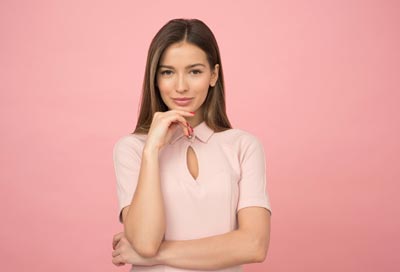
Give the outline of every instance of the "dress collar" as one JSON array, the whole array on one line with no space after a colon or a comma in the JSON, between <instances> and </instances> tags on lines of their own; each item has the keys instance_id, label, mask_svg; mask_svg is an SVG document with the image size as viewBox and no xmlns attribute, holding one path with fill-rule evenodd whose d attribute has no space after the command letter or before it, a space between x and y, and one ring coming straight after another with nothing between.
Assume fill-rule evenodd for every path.
<instances>
[{"instance_id":1,"label":"dress collar","mask_svg":"<svg viewBox=\"0 0 400 272\"><path fill-rule=\"evenodd\" d=\"M181 128L177 127L171 139L170 144L174 144L177 141L182 138L186 138L188 140L193 142L196 138L202 142L207 143L209 139L212 135L215 132L209 127L208 127L205 121L202 121L202 122L193 128L193 135L191 139L188 139Z\"/></svg>"}]
</instances>

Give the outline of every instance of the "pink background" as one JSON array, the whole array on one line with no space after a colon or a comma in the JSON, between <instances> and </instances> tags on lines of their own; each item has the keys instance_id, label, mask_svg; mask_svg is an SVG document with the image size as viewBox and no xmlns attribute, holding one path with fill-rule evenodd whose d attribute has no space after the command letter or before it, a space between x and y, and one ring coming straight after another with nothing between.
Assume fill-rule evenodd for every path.
<instances>
[{"instance_id":1,"label":"pink background","mask_svg":"<svg viewBox=\"0 0 400 272\"><path fill-rule=\"evenodd\" d=\"M262 140L267 155L268 185L273 211L270 249L266 261L261 264L245 265L245 271L399 271L400 209L396 192L400 189L399 144L400 116L397 107L399 103L400 39L400 5L397 1L99 1L4 1L0 3L0 44L1 198L0 255L3 271L128 271L129 267L115 267L111 262L111 238L123 228L117 221L117 203L112 155L112 146L118 138L132 131L135 124L147 49L151 39L159 28L172 17L201 18L212 28L219 42L226 79L228 113L234 126L252 132Z\"/></svg>"}]
</instances>

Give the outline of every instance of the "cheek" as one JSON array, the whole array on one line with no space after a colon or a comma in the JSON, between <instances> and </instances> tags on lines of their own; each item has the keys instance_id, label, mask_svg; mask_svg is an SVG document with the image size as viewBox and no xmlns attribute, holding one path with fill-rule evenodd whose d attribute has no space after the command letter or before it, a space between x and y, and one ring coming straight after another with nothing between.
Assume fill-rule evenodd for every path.
<instances>
[{"instance_id":1,"label":"cheek","mask_svg":"<svg viewBox=\"0 0 400 272\"><path fill-rule=\"evenodd\" d=\"M207 75L203 75L198 77L192 78L190 80L191 84L190 85L194 87L203 89L209 86L210 81L210 77Z\"/></svg>"},{"instance_id":2,"label":"cheek","mask_svg":"<svg viewBox=\"0 0 400 272\"><path fill-rule=\"evenodd\" d=\"M172 89L172 85L170 81L166 80L158 80L157 82L158 88L161 94L169 93Z\"/></svg>"},{"instance_id":3,"label":"cheek","mask_svg":"<svg viewBox=\"0 0 400 272\"><path fill-rule=\"evenodd\" d=\"M209 88L209 81L206 77L205 79L198 80L194 82L193 81L192 87L198 92L207 92Z\"/></svg>"}]
</instances>

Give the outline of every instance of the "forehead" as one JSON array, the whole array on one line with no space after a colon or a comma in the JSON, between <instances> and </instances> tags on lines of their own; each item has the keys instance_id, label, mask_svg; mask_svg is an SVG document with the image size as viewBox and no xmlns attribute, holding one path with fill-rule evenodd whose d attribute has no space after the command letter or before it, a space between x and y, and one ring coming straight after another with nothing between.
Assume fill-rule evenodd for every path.
<instances>
[{"instance_id":1,"label":"forehead","mask_svg":"<svg viewBox=\"0 0 400 272\"><path fill-rule=\"evenodd\" d=\"M195 45L185 42L181 42L179 43L175 43L166 48L162 55L160 59L160 65L171 65L173 66L186 65L194 63L201 63L207 66L207 58L206 54L202 49Z\"/></svg>"}]
</instances>

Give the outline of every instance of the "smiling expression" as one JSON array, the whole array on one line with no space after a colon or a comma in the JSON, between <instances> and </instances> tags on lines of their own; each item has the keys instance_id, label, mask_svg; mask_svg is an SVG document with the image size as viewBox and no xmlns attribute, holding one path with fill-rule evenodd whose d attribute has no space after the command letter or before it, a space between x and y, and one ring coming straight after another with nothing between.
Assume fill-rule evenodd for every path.
<instances>
[{"instance_id":1,"label":"smiling expression","mask_svg":"<svg viewBox=\"0 0 400 272\"><path fill-rule=\"evenodd\" d=\"M196 116L202 116L203 104L207 96L210 87L215 86L218 76L219 64L215 65L214 69L211 69L205 52L197 46L186 42L181 42L170 45L164 52L160 59L159 65L156 78L158 88L162 99L169 109L176 109L196 112Z\"/></svg>"}]
</instances>

